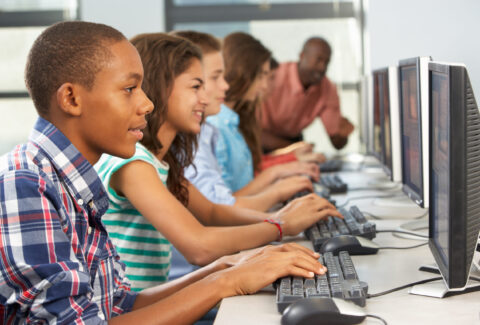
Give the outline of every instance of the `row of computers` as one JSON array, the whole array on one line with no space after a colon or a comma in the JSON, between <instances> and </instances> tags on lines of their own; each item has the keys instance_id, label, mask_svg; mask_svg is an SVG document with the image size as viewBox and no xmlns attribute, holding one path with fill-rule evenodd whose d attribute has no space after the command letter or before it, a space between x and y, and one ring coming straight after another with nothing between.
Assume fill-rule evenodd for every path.
<instances>
[{"instance_id":1,"label":"row of computers","mask_svg":"<svg viewBox=\"0 0 480 325\"><path fill-rule=\"evenodd\" d=\"M429 210L428 233L428 244L443 280L437 287L430 285L427 293L421 285L414 288L410 292L441 297L449 292L460 291L480 285L473 273L478 271L477 247L480 228L480 117L466 67L460 64L434 62L428 57L418 57L399 61L398 65L375 70L363 81L364 104L362 108L361 140L366 144L367 153L377 158L392 181L401 182L403 191L419 206ZM321 245L314 241L312 232L319 232L327 225L323 221L306 232L316 250L323 253L322 257L329 270L327 275L313 280L290 278L282 279L277 288L277 305L280 311L298 298L335 297L352 301L358 305L365 305L367 285L359 280L348 252L339 253L335 251L329 252L323 239ZM338 228L348 226L332 235L340 237L347 233L352 234L350 221L354 227L366 225L368 231L356 234L372 239L375 235L375 225L364 219L360 212L355 208L341 211L349 219L335 225L339 221L332 218L327 222Z\"/></svg>"}]
</instances>

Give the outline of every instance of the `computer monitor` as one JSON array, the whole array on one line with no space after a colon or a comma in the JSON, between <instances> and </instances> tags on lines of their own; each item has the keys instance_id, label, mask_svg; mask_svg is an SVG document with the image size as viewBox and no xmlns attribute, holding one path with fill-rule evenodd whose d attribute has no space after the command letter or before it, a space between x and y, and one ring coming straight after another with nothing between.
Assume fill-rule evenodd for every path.
<instances>
[{"instance_id":1,"label":"computer monitor","mask_svg":"<svg viewBox=\"0 0 480 325\"><path fill-rule=\"evenodd\" d=\"M465 65L438 63L429 63L430 93L431 102L430 107L431 118L430 179L429 246L448 289L463 289L467 284L479 235L480 225L480 116L468 75Z\"/></svg>"},{"instance_id":2,"label":"computer monitor","mask_svg":"<svg viewBox=\"0 0 480 325\"><path fill-rule=\"evenodd\" d=\"M376 157L379 161L383 163L382 160L382 155L381 132L381 111L380 107L381 103L381 87L382 79L380 74L375 72L379 72L374 70L373 77L373 122L372 126L373 130L373 138L372 149L371 154Z\"/></svg>"},{"instance_id":3,"label":"computer monitor","mask_svg":"<svg viewBox=\"0 0 480 325\"><path fill-rule=\"evenodd\" d=\"M398 73L399 75L399 95L401 128L402 176L403 190L415 203L424 208L428 208L429 204L429 184L428 180L429 176L429 155L428 148L429 142L428 89L428 63L431 59L428 57L417 57L399 61Z\"/></svg>"},{"instance_id":4,"label":"computer monitor","mask_svg":"<svg viewBox=\"0 0 480 325\"><path fill-rule=\"evenodd\" d=\"M367 74L362 77L361 83L361 103L360 126L360 142L364 145L366 154L370 154L372 152L373 134L371 131L372 129L373 119L372 106L373 108L372 99L372 78L371 74Z\"/></svg>"},{"instance_id":5,"label":"computer monitor","mask_svg":"<svg viewBox=\"0 0 480 325\"><path fill-rule=\"evenodd\" d=\"M396 66L386 67L387 68L378 69L373 72L375 83L375 88L378 89L379 100L375 103L378 107L380 118L380 132L379 136L380 146L380 157L385 173L395 182L401 181L401 159L400 136L400 120L398 100L398 75Z\"/></svg>"}]
</instances>

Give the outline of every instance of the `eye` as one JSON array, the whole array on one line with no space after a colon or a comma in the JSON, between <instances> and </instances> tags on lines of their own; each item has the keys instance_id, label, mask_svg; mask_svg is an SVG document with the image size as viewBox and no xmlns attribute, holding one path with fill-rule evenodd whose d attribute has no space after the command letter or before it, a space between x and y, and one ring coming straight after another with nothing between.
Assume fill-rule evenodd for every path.
<instances>
[{"instance_id":1,"label":"eye","mask_svg":"<svg viewBox=\"0 0 480 325\"><path fill-rule=\"evenodd\" d=\"M136 87L137 86L130 86L132 87L128 87L124 88L127 93L132 93L133 91Z\"/></svg>"}]
</instances>

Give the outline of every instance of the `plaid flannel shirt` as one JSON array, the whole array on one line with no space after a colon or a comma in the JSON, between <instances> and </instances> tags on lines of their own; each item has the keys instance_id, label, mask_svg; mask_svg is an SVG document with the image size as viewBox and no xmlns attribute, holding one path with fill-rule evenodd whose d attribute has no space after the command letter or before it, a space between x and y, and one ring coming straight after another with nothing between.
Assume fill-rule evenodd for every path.
<instances>
[{"instance_id":1,"label":"plaid flannel shirt","mask_svg":"<svg viewBox=\"0 0 480 325\"><path fill-rule=\"evenodd\" d=\"M16 147L13 151L0 158L0 324L44 323L79 324L100 324L119 314L130 311L137 295L130 291L128 281L124 276L124 266L115 250L101 221L101 217L108 207L108 199L100 179L91 165L74 146L54 125L39 117L27 143Z\"/></svg>"}]
</instances>

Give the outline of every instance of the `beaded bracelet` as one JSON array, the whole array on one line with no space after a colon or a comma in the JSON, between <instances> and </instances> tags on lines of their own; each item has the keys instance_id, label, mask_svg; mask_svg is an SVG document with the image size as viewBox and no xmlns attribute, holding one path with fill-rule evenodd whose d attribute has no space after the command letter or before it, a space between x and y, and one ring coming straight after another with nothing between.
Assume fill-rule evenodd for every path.
<instances>
[{"instance_id":1,"label":"beaded bracelet","mask_svg":"<svg viewBox=\"0 0 480 325\"><path fill-rule=\"evenodd\" d=\"M265 219L264 222L267 222L274 225L278 228L278 236L276 240L277 241L281 241L283 237L283 233L282 226L281 227L282 222L272 219Z\"/></svg>"}]
</instances>

